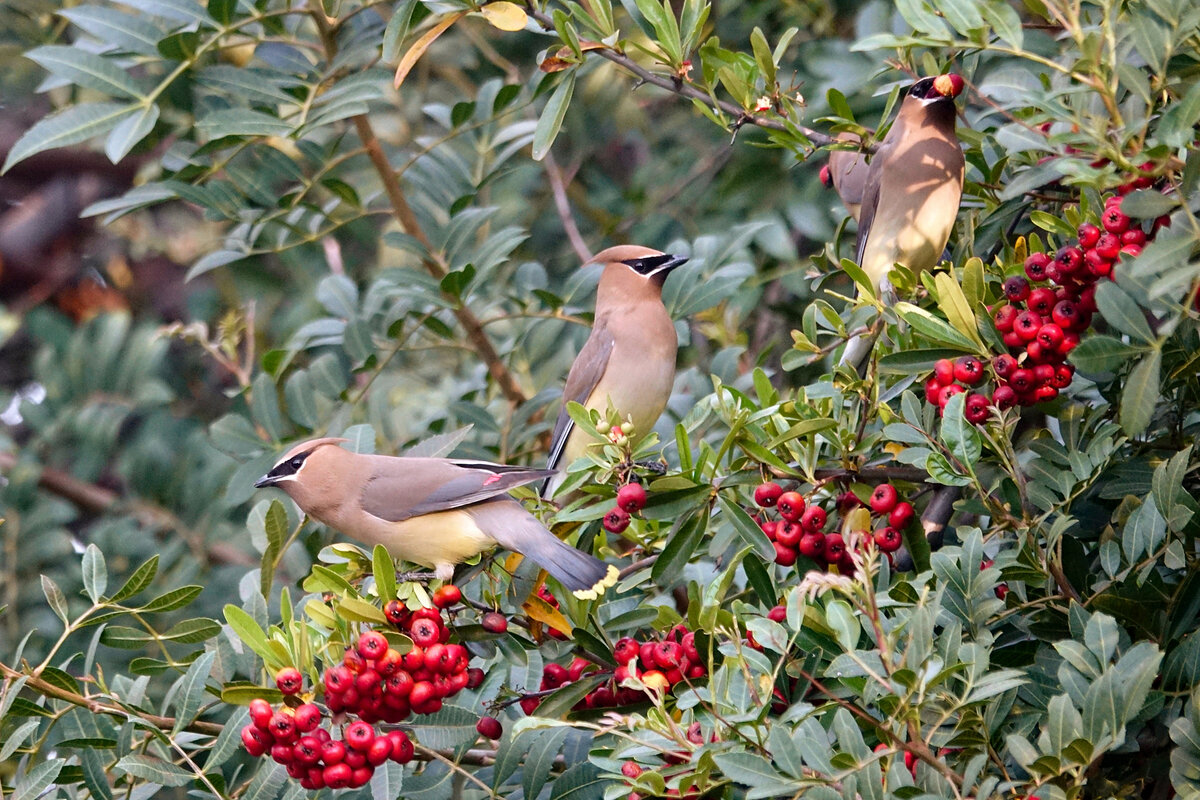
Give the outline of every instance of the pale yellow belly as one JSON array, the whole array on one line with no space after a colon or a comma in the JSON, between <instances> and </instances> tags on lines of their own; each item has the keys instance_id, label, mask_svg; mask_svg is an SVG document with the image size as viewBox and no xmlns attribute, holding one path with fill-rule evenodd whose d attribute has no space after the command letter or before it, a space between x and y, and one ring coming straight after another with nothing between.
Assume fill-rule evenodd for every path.
<instances>
[{"instance_id":1,"label":"pale yellow belly","mask_svg":"<svg viewBox=\"0 0 1200 800\"><path fill-rule=\"evenodd\" d=\"M496 542L479 529L471 515L463 511L448 511L415 517L398 523L391 523L374 518L351 535L369 545L382 543L394 557L429 567L460 563L495 546Z\"/></svg>"},{"instance_id":2,"label":"pale yellow belly","mask_svg":"<svg viewBox=\"0 0 1200 800\"><path fill-rule=\"evenodd\" d=\"M605 414L610 403L617 411L621 419L631 417L635 426L634 439L640 438L650 432L665 409L673 385L674 363L665 364L661 359L653 360L637 360L627 369L615 374L611 368L589 398L585 406ZM588 446L596 441L580 431L574 431L568 440L562 464L567 465L584 455ZM622 360L628 364L632 360Z\"/></svg>"}]
</instances>

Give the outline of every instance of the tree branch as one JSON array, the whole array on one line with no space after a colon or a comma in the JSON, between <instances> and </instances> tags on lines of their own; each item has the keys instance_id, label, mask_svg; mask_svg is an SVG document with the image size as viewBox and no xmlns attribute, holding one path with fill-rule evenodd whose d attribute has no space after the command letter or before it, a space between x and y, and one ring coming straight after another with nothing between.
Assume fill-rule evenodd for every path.
<instances>
[{"instance_id":1,"label":"tree branch","mask_svg":"<svg viewBox=\"0 0 1200 800\"><path fill-rule=\"evenodd\" d=\"M550 185L556 209L564 230L573 249L583 263L590 261L593 255L584 240L575 221L566 192L565 179L562 171L552 153L547 152L543 163Z\"/></svg>"}]
</instances>

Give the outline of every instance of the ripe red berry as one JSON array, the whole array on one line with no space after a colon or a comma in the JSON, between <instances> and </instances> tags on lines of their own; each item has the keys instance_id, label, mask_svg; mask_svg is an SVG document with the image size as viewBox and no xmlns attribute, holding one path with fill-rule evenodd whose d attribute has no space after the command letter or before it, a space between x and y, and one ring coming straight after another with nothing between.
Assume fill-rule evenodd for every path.
<instances>
[{"instance_id":1,"label":"ripe red berry","mask_svg":"<svg viewBox=\"0 0 1200 800\"><path fill-rule=\"evenodd\" d=\"M1051 385L1058 389L1064 389L1069 387L1072 381L1075 370L1073 366L1068 364L1060 364L1055 369L1055 374L1051 381Z\"/></svg>"},{"instance_id":2,"label":"ripe red berry","mask_svg":"<svg viewBox=\"0 0 1200 800\"><path fill-rule=\"evenodd\" d=\"M614 644L614 657L618 665L628 664L632 660L637 658L639 646L636 640L629 637L623 637Z\"/></svg>"},{"instance_id":3,"label":"ripe red berry","mask_svg":"<svg viewBox=\"0 0 1200 800\"><path fill-rule=\"evenodd\" d=\"M800 525L805 532L820 532L825 525L827 520L827 514L825 510L818 506L810 506L804 512L800 521Z\"/></svg>"},{"instance_id":4,"label":"ripe red berry","mask_svg":"<svg viewBox=\"0 0 1200 800\"><path fill-rule=\"evenodd\" d=\"M309 733L316 730L319 727L322 716L320 708L316 705L312 703L306 703L296 708L294 716L297 728L301 733Z\"/></svg>"},{"instance_id":5,"label":"ripe red berry","mask_svg":"<svg viewBox=\"0 0 1200 800\"><path fill-rule=\"evenodd\" d=\"M249 715L254 725L263 730L267 730L274 712L274 710L270 703L261 698L254 698L249 705Z\"/></svg>"},{"instance_id":6,"label":"ripe red berry","mask_svg":"<svg viewBox=\"0 0 1200 800\"><path fill-rule=\"evenodd\" d=\"M830 168L828 164L823 164L819 171L819 179L825 188L833 188L833 183Z\"/></svg>"},{"instance_id":7,"label":"ripe red berry","mask_svg":"<svg viewBox=\"0 0 1200 800\"><path fill-rule=\"evenodd\" d=\"M1077 231L1080 247L1087 249L1093 247L1101 235L1101 231L1099 227L1091 223L1083 223L1078 227Z\"/></svg>"},{"instance_id":8,"label":"ripe red berry","mask_svg":"<svg viewBox=\"0 0 1200 800\"><path fill-rule=\"evenodd\" d=\"M635 513L641 510L645 507L647 497L645 489L639 483L629 483L620 487L616 496L616 502L619 507L629 513Z\"/></svg>"},{"instance_id":9,"label":"ripe red berry","mask_svg":"<svg viewBox=\"0 0 1200 800\"><path fill-rule=\"evenodd\" d=\"M654 660L656 665L665 671L679 667L683 653L681 645L673 641L664 641L655 644L653 651Z\"/></svg>"},{"instance_id":10,"label":"ripe red berry","mask_svg":"<svg viewBox=\"0 0 1200 800\"><path fill-rule=\"evenodd\" d=\"M939 392L937 399L937 404L939 409L943 409L953 395L965 392L965 388L957 384L952 384L947 386L943 386Z\"/></svg>"},{"instance_id":11,"label":"ripe red berry","mask_svg":"<svg viewBox=\"0 0 1200 800\"><path fill-rule=\"evenodd\" d=\"M365 753L375 739L375 732L371 725L360 720L352 723L343 730L343 738L349 748Z\"/></svg>"},{"instance_id":12,"label":"ripe red berry","mask_svg":"<svg viewBox=\"0 0 1200 800\"><path fill-rule=\"evenodd\" d=\"M440 641L441 633L441 627L439 623L427 618L413 618L409 626L409 634L415 645L421 648L425 648ZM406 655L406 666L408 661Z\"/></svg>"},{"instance_id":13,"label":"ripe red berry","mask_svg":"<svg viewBox=\"0 0 1200 800\"><path fill-rule=\"evenodd\" d=\"M803 496L797 492L793 491L789 491L782 494L777 501L777 509L783 519L789 522L795 522L799 520L805 509L805 501Z\"/></svg>"},{"instance_id":14,"label":"ripe red berry","mask_svg":"<svg viewBox=\"0 0 1200 800\"><path fill-rule=\"evenodd\" d=\"M783 623L786 619L786 607L781 605L776 605L770 609L767 615L767 618L773 621Z\"/></svg>"},{"instance_id":15,"label":"ripe red berry","mask_svg":"<svg viewBox=\"0 0 1200 800\"><path fill-rule=\"evenodd\" d=\"M838 495L836 502L837 511L843 515L854 509L864 505L860 499L851 491L846 491Z\"/></svg>"},{"instance_id":16,"label":"ripe red berry","mask_svg":"<svg viewBox=\"0 0 1200 800\"><path fill-rule=\"evenodd\" d=\"M349 765L342 763L336 763L325 767L322 772L325 786L332 789L342 789L350 786L352 775L352 770Z\"/></svg>"},{"instance_id":17,"label":"ripe red berry","mask_svg":"<svg viewBox=\"0 0 1200 800\"><path fill-rule=\"evenodd\" d=\"M384 607L384 615L391 624L398 626L402 626L407 620L409 613L406 607L397 600L390 600Z\"/></svg>"},{"instance_id":18,"label":"ripe red berry","mask_svg":"<svg viewBox=\"0 0 1200 800\"><path fill-rule=\"evenodd\" d=\"M937 398L942 386L938 381L936 377L930 377L925 383L924 388L925 396L928 403L933 404L937 402Z\"/></svg>"},{"instance_id":19,"label":"ripe red berry","mask_svg":"<svg viewBox=\"0 0 1200 800\"><path fill-rule=\"evenodd\" d=\"M992 360L992 367L997 376L1002 379L1007 379L1018 366L1018 363L1014 357L1009 354L1001 354L996 356Z\"/></svg>"},{"instance_id":20,"label":"ripe red berry","mask_svg":"<svg viewBox=\"0 0 1200 800\"><path fill-rule=\"evenodd\" d=\"M374 773L373 767L368 766L353 769L349 785L350 788L359 788L366 785L370 780Z\"/></svg>"},{"instance_id":21,"label":"ripe red berry","mask_svg":"<svg viewBox=\"0 0 1200 800\"><path fill-rule=\"evenodd\" d=\"M807 533L802 537L798 547L798 552L808 558L816 560L824 557L824 547L825 535L821 533Z\"/></svg>"},{"instance_id":22,"label":"ripe red berry","mask_svg":"<svg viewBox=\"0 0 1200 800\"><path fill-rule=\"evenodd\" d=\"M804 533L804 529L800 523L790 522L779 525L776 529L775 541L789 548L797 548L800 539Z\"/></svg>"},{"instance_id":23,"label":"ripe red berry","mask_svg":"<svg viewBox=\"0 0 1200 800\"><path fill-rule=\"evenodd\" d=\"M797 550L786 546L776 541L773 545L775 552L775 562L785 567L792 566L795 562L797 558Z\"/></svg>"},{"instance_id":24,"label":"ripe red berry","mask_svg":"<svg viewBox=\"0 0 1200 800\"><path fill-rule=\"evenodd\" d=\"M1101 217L1101 222L1104 229L1110 233L1120 235L1130 228L1130 218L1121 211L1118 205L1113 205L1106 208Z\"/></svg>"},{"instance_id":25,"label":"ripe red berry","mask_svg":"<svg viewBox=\"0 0 1200 800\"><path fill-rule=\"evenodd\" d=\"M281 710L275 712L270 721L268 730L278 743L288 743L296 738L297 732L294 717L289 713L285 713Z\"/></svg>"},{"instance_id":26,"label":"ripe red berry","mask_svg":"<svg viewBox=\"0 0 1200 800\"><path fill-rule=\"evenodd\" d=\"M1061 300L1052 308L1051 317L1053 322L1063 329L1070 329L1079 321L1080 315L1078 305L1070 300Z\"/></svg>"},{"instance_id":27,"label":"ripe red berry","mask_svg":"<svg viewBox=\"0 0 1200 800\"><path fill-rule=\"evenodd\" d=\"M1025 300L1029 296L1030 290L1029 283L1025 276L1017 275L1013 275L1006 279L1003 284L1003 292L1006 298L1011 302L1020 302Z\"/></svg>"},{"instance_id":28,"label":"ripe red berry","mask_svg":"<svg viewBox=\"0 0 1200 800\"><path fill-rule=\"evenodd\" d=\"M1026 274L1031 281L1036 282L1041 282L1047 278L1047 268L1052 260L1044 253L1033 253L1026 258L1023 266Z\"/></svg>"},{"instance_id":29,"label":"ripe red berry","mask_svg":"<svg viewBox=\"0 0 1200 800\"><path fill-rule=\"evenodd\" d=\"M954 362L954 376L956 380L965 385L972 386L981 381L983 377L983 367L980 361L976 357L967 355L957 358Z\"/></svg>"},{"instance_id":30,"label":"ripe red berry","mask_svg":"<svg viewBox=\"0 0 1200 800\"><path fill-rule=\"evenodd\" d=\"M824 547L824 552L825 560L829 563L837 563L846 551L846 547L843 537L837 533L832 533L825 536Z\"/></svg>"},{"instance_id":31,"label":"ripe red berry","mask_svg":"<svg viewBox=\"0 0 1200 800\"><path fill-rule=\"evenodd\" d=\"M1016 393L1012 387L1005 385L1000 385L993 391L992 402L996 407L1002 410L1013 407L1016 403L1017 399Z\"/></svg>"},{"instance_id":32,"label":"ripe red berry","mask_svg":"<svg viewBox=\"0 0 1200 800\"><path fill-rule=\"evenodd\" d=\"M377 658L385 653L389 646L385 637L376 631L372 630L368 630L361 633L358 640L356 649L363 659L370 660Z\"/></svg>"},{"instance_id":33,"label":"ripe red berry","mask_svg":"<svg viewBox=\"0 0 1200 800\"><path fill-rule=\"evenodd\" d=\"M295 667L285 667L277 672L275 677L276 685L283 694L288 695L292 695L296 694L301 690L303 683L303 679L301 674Z\"/></svg>"},{"instance_id":34,"label":"ripe red berry","mask_svg":"<svg viewBox=\"0 0 1200 800\"><path fill-rule=\"evenodd\" d=\"M346 745L341 741L335 741L331 740L322 743L321 750L321 760L327 765L336 764L342 762L346 755Z\"/></svg>"},{"instance_id":35,"label":"ripe red berry","mask_svg":"<svg viewBox=\"0 0 1200 800\"><path fill-rule=\"evenodd\" d=\"M392 741L385 735L381 735L374 739L366 752L367 760L368 764L373 767L377 767L383 764L390 758L392 751Z\"/></svg>"},{"instance_id":36,"label":"ripe red berry","mask_svg":"<svg viewBox=\"0 0 1200 800\"><path fill-rule=\"evenodd\" d=\"M771 521L763 521L759 523L761 529L767 536L770 540L775 541L777 536L777 531L780 526L787 523Z\"/></svg>"},{"instance_id":37,"label":"ripe red berry","mask_svg":"<svg viewBox=\"0 0 1200 800\"><path fill-rule=\"evenodd\" d=\"M1033 311L1028 310L1019 314L1014 324L1014 332L1019 336L1022 341L1027 342L1034 340L1042 324L1042 320L1041 315Z\"/></svg>"},{"instance_id":38,"label":"ripe red berry","mask_svg":"<svg viewBox=\"0 0 1200 800\"><path fill-rule=\"evenodd\" d=\"M243 727L240 733L243 745L249 754L254 757L260 757L265 754L268 748L268 740L266 732L255 725L251 724Z\"/></svg>"},{"instance_id":39,"label":"ripe red berry","mask_svg":"<svg viewBox=\"0 0 1200 800\"><path fill-rule=\"evenodd\" d=\"M631 520L630 513L621 508L617 507L607 512L603 519L603 526L605 530L611 533L618 534L624 531L629 525Z\"/></svg>"},{"instance_id":40,"label":"ripe red berry","mask_svg":"<svg viewBox=\"0 0 1200 800\"><path fill-rule=\"evenodd\" d=\"M1063 330L1058 324L1051 322L1042 325L1037 334L1037 341L1044 348L1055 350L1060 345L1063 340Z\"/></svg>"},{"instance_id":41,"label":"ripe red berry","mask_svg":"<svg viewBox=\"0 0 1200 800\"><path fill-rule=\"evenodd\" d=\"M1055 255L1053 266L1056 267L1060 275L1071 275L1078 271L1083 265L1083 252L1079 247L1069 246L1060 249ZM1048 277L1049 275L1049 265L1048 266Z\"/></svg>"},{"instance_id":42,"label":"ripe red berry","mask_svg":"<svg viewBox=\"0 0 1200 800\"><path fill-rule=\"evenodd\" d=\"M934 365L934 376L940 385L944 386L953 383L955 379L955 374L954 363L949 359L939 359Z\"/></svg>"},{"instance_id":43,"label":"ripe red berry","mask_svg":"<svg viewBox=\"0 0 1200 800\"><path fill-rule=\"evenodd\" d=\"M766 508L774 507L783 492L782 486L774 482L764 482L755 488L754 495L754 501L758 506Z\"/></svg>"},{"instance_id":44,"label":"ripe red berry","mask_svg":"<svg viewBox=\"0 0 1200 800\"><path fill-rule=\"evenodd\" d=\"M495 611L490 611L483 614L481 620L481 626L487 631L491 633L498 634L506 632L508 627L508 621L505 615Z\"/></svg>"},{"instance_id":45,"label":"ripe red berry","mask_svg":"<svg viewBox=\"0 0 1200 800\"><path fill-rule=\"evenodd\" d=\"M462 595L461 590L456 586L452 584L445 584L437 589L432 596L432 600L435 606L439 608L448 608L457 604L461 601Z\"/></svg>"},{"instance_id":46,"label":"ripe red berry","mask_svg":"<svg viewBox=\"0 0 1200 800\"><path fill-rule=\"evenodd\" d=\"M641 766L634 762L630 761L627 761L622 764L621 769L622 775L631 780L635 780L642 774L643 770Z\"/></svg>"},{"instance_id":47,"label":"ripe red berry","mask_svg":"<svg viewBox=\"0 0 1200 800\"><path fill-rule=\"evenodd\" d=\"M873 537L875 543L879 550L885 553L889 553L897 551L902 543L902 537L900 532L893 527L889 526L876 530Z\"/></svg>"},{"instance_id":48,"label":"ripe red berry","mask_svg":"<svg viewBox=\"0 0 1200 800\"><path fill-rule=\"evenodd\" d=\"M1128 230L1121 234L1120 239L1122 245L1136 245L1141 246L1146 243L1147 237L1144 231L1140 228L1135 227Z\"/></svg>"},{"instance_id":49,"label":"ripe red berry","mask_svg":"<svg viewBox=\"0 0 1200 800\"><path fill-rule=\"evenodd\" d=\"M414 747L408 735L402 730L394 729L387 733L388 738L391 739L392 747L391 760L400 764L405 764L411 761L414 756Z\"/></svg>"},{"instance_id":50,"label":"ripe red berry","mask_svg":"<svg viewBox=\"0 0 1200 800\"><path fill-rule=\"evenodd\" d=\"M964 407L964 417L968 422L978 425L986 421L988 414L988 409L989 403L987 397L981 394L975 393L971 393L966 399Z\"/></svg>"},{"instance_id":51,"label":"ripe red berry","mask_svg":"<svg viewBox=\"0 0 1200 800\"><path fill-rule=\"evenodd\" d=\"M490 716L483 716L478 721L476 725L476 729L478 733L488 739L496 740L501 737L503 732L502 725L498 719Z\"/></svg>"},{"instance_id":52,"label":"ripe red berry","mask_svg":"<svg viewBox=\"0 0 1200 800\"><path fill-rule=\"evenodd\" d=\"M897 503L888 515L888 525L900 531L904 530L911 522L915 516L915 511L911 503L904 501Z\"/></svg>"},{"instance_id":53,"label":"ripe red berry","mask_svg":"<svg viewBox=\"0 0 1200 800\"><path fill-rule=\"evenodd\" d=\"M1019 368L1013 372L1009 379L1009 383L1016 392L1021 394L1030 391L1034 388L1035 384L1034 374L1032 370L1024 368Z\"/></svg>"},{"instance_id":54,"label":"ripe red berry","mask_svg":"<svg viewBox=\"0 0 1200 800\"><path fill-rule=\"evenodd\" d=\"M1136 257L1140 255L1142 251L1142 246L1135 244L1127 244L1122 246L1119 252L1123 255L1127 255L1131 257Z\"/></svg>"},{"instance_id":55,"label":"ripe red berry","mask_svg":"<svg viewBox=\"0 0 1200 800\"><path fill-rule=\"evenodd\" d=\"M1111 261L1115 260L1119 254L1121 246L1119 236L1110 232L1102 235L1097 242L1093 249L1104 259Z\"/></svg>"},{"instance_id":56,"label":"ripe red berry","mask_svg":"<svg viewBox=\"0 0 1200 800\"><path fill-rule=\"evenodd\" d=\"M1028 299L1027 308L1031 311L1035 312L1039 315L1046 316L1050 314L1058 299L1054 291L1048 288L1040 288L1033 291Z\"/></svg>"},{"instance_id":57,"label":"ripe red berry","mask_svg":"<svg viewBox=\"0 0 1200 800\"><path fill-rule=\"evenodd\" d=\"M879 514L883 514L890 513L896 506L899 500L899 494L897 489L891 484L881 484L875 487L869 500L869 504L873 512Z\"/></svg>"},{"instance_id":58,"label":"ripe red berry","mask_svg":"<svg viewBox=\"0 0 1200 800\"><path fill-rule=\"evenodd\" d=\"M952 98L956 97L961 93L965 86L965 81L960 75L953 73L947 73L937 76L934 80L933 88L942 96Z\"/></svg>"},{"instance_id":59,"label":"ripe red berry","mask_svg":"<svg viewBox=\"0 0 1200 800\"><path fill-rule=\"evenodd\" d=\"M327 693L340 694L353 686L354 676L346 666L339 665L327 669L324 675L324 682Z\"/></svg>"}]
</instances>

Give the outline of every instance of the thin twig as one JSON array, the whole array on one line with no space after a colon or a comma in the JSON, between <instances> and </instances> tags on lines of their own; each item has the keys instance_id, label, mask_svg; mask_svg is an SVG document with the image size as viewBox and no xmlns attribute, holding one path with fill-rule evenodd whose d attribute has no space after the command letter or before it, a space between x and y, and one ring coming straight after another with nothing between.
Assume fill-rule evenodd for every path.
<instances>
[{"instance_id":1,"label":"thin twig","mask_svg":"<svg viewBox=\"0 0 1200 800\"><path fill-rule=\"evenodd\" d=\"M583 263L589 262L593 255L584 240L576 224L567 195L563 173L552 153L548 152L543 161L545 169L550 185L556 209L565 233L574 251Z\"/></svg>"}]
</instances>

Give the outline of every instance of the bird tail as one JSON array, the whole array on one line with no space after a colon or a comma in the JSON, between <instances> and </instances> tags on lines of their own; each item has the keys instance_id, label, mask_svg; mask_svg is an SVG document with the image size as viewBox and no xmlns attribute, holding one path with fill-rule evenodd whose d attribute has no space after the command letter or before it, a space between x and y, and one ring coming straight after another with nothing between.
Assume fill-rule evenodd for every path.
<instances>
[{"instance_id":1,"label":"bird tail","mask_svg":"<svg viewBox=\"0 0 1200 800\"><path fill-rule=\"evenodd\" d=\"M618 575L617 568L571 546L559 539L515 500L498 500L472 506L469 510L478 525L502 547L517 552L534 561L576 596L582 599L595 599L616 582Z\"/></svg>"}]
</instances>

